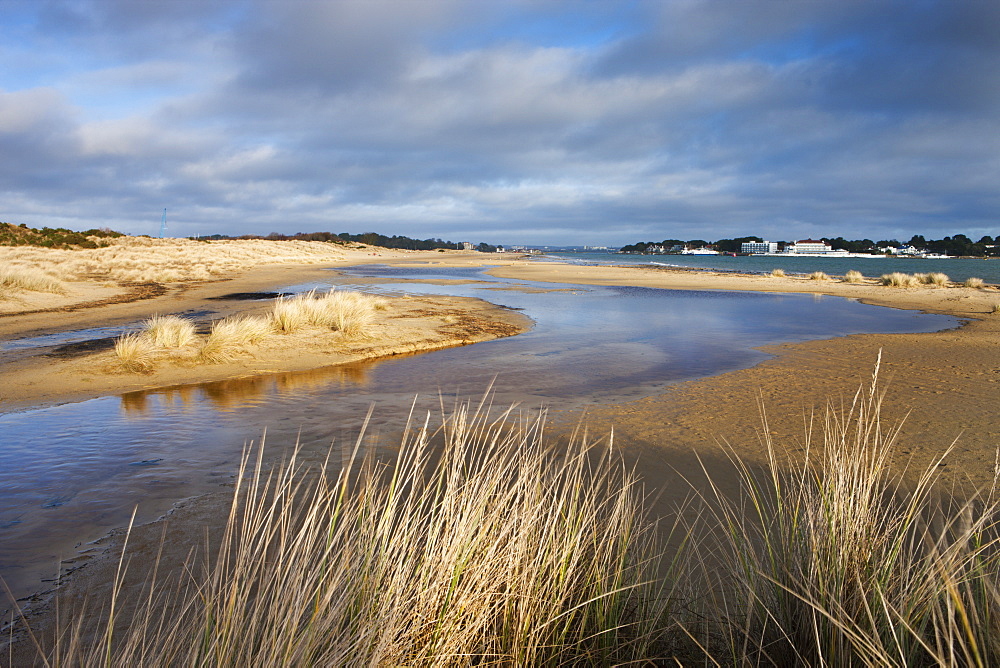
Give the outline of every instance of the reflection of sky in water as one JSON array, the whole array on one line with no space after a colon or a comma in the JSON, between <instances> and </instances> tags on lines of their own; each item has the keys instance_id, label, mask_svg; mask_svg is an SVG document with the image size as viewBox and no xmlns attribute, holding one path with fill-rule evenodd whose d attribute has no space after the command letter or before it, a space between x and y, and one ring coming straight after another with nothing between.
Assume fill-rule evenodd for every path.
<instances>
[{"instance_id":1,"label":"reflection of sky in water","mask_svg":"<svg viewBox=\"0 0 1000 668\"><path fill-rule=\"evenodd\" d=\"M28 349L82 342L102 338L116 337L128 332L136 331L141 328L141 323L131 323L126 325L107 327L101 327L75 330L71 332L62 332L32 337L27 337L5 341L0 341L0 352L5 351Z\"/></svg>"},{"instance_id":2,"label":"reflection of sky in water","mask_svg":"<svg viewBox=\"0 0 1000 668\"><path fill-rule=\"evenodd\" d=\"M128 394L0 417L0 574L16 583L50 573L57 553L72 550L74 538L99 535L126 522L133 506L139 504L139 519L150 519L165 511L174 500L215 489L232 474L245 441L258 439L266 427L273 454L299 440L309 448L324 449L333 441L351 444L371 403L376 402L381 443L391 444L416 394L422 394L418 409L437 411L439 391L447 397L477 398L493 380L498 406L520 401L531 408L545 402L564 409L649 396L670 383L752 365L765 357L755 346L864 332L930 331L954 325L955 319L868 306L842 299L804 295L670 291L641 288L541 285L484 276L481 269L396 269L368 265L346 271L330 283L386 294L445 294L477 297L522 310L537 323L531 331L516 337L418 355L331 368ZM463 285L430 285L404 280L409 277L490 281ZM380 284L359 283L353 276L378 276L382 271L390 280ZM559 290L546 292L488 289L517 286ZM40 572L20 569L28 562ZM297 291L317 286L288 286Z\"/></svg>"}]
</instances>

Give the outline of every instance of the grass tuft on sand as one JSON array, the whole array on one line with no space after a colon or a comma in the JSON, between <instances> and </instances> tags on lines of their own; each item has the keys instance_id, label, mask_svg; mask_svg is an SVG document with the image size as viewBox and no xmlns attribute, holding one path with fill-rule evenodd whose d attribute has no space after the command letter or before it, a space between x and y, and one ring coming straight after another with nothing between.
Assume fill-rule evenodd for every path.
<instances>
[{"instance_id":1,"label":"grass tuft on sand","mask_svg":"<svg viewBox=\"0 0 1000 668\"><path fill-rule=\"evenodd\" d=\"M333 290L325 294L317 296L314 290L307 293L276 300L271 316L274 327L280 333L292 333L308 326L331 328L341 332L347 336L362 336L370 324L376 311L385 309L388 302L384 298L357 292Z\"/></svg>"},{"instance_id":2,"label":"grass tuft on sand","mask_svg":"<svg viewBox=\"0 0 1000 668\"><path fill-rule=\"evenodd\" d=\"M273 334L272 322L268 317L248 316L232 316L214 322L206 341L199 351L199 358L203 361L211 363L222 363L229 362L237 358L248 346L257 344Z\"/></svg>"},{"instance_id":3,"label":"grass tuft on sand","mask_svg":"<svg viewBox=\"0 0 1000 668\"><path fill-rule=\"evenodd\" d=\"M778 278L786 276L786 272L783 269L777 268L771 270L769 274L770 277Z\"/></svg>"},{"instance_id":4,"label":"grass tuft on sand","mask_svg":"<svg viewBox=\"0 0 1000 668\"><path fill-rule=\"evenodd\" d=\"M948 285L950 279L946 274L939 272L932 272L928 273L918 273L913 276L922 284L938 286L944 287Z\"/></svg>"},{"instance_id":5,"label":"grass tuft on sand","mask_svg":"<svg viewBox=\"0 0 1000 668\"><path fill-rule=\"evenodd\" d=\"M807 277L809 280L822 281L826 281L831 279L825 272L819 271L815 271L810 273Z\"/></svg>"},{"instance_id":6,"label":"grass tuft on sand","mask_svg":"<svg viewBox=\"0 0 1000 668\"><path fill-rule=\"evenodd\" d=\"M969 288L980 289L984 287L985 283L982 278L973 277L969 277L963 282L963 286Z\"/></svg>"},{"instance_id":7,"label":"grass tuft on sand","mask_svg":"<svg viewBox=\"0 0 1000 668\"><path fill-rule=\"evenodd\" d=\"M742 479L742 492L734 499L715 486L705 495L715 535L697 544L704 556L721 562L721 568L703 571L703 588L716 592L715 603L705 610L722 641L716 651L728 661L753 665L905 666L922 665L996 665L1000 658L1000 612L998 518L1000 506L993 491L967 501L951 498L936 485L940 470L935 461L912 487L903 485L887 464L900 430L881 420L883 393L878 387L876 378L844 407L828 407L819 443L806 441L806 462L797 464L785 458L763 429L770 464L763 472L733 458Z\"/></svg>"},{"instance_id":8,"label":"grass tuft on sand","mask_svg":"<svg viewBox=\"0 0 1000 668\"><path fill-rule=\"evenodd\" d=\"M165 316L155 315L144 323L144 332L155 346L162 348L180 348L191 344L196 338L196 328L192 321L176 316L171 315Z\"/></svg>"},{"instance_id":9,"label":"grass tuft on sand","mask_svg":"<svg viewBox=\"0 0 1000 668\"><path fill-rule=\"evenodd\" d=\"M880 277L880 281L883 286L906 288L916 287L919 285L919 281L915 276L900 272L891 272L893 273L884 274Z\"/></svg>"},{"instance_id":10,"label":"grass tuft on sand","mask_svg":"<svg viewBox=\"0 0 1000 668\"><path fill-rule=\"evenodd\" d=\"M843 278L843 282L848 283L855 284L864 282L864 277L859 271L853 270L849 270L844 274Z\"/></svg>"},{"instance_id":11,"label":"grass tuft on sand","mask_svg":"<svg viewBox=\"0 0 1000 668\"><path fill-rule=\"evenodd\" d=\"M258 345L276 333L292 334L308 327L319 327L340 332L344 337L364 337L378 310L387 309L388 299L352 291L333 291L318 297L313 291L296 297L278 299L269 313L263 316L245 315L232 316L213 322L208 336L202 340L195 353L182 350L200 342L194 323L181 317L156 315L145 322L141 332L121 337L114 348L122 370L134 373L151 371L156 360L169 358L215 364L232 362L245 353L250 346Z\"/></svg>"},{"instance_id":12,"label":"grass tuft on sand","mask_svg":"<svg viewBox=\"0 0 1000 668\"><path fill-rule=\"evenodd\" d=\"M114 352L123 370L132 373L147 373L153 369L156 347L145 332L131 332L120 337L115 341Z\"/></svg>"},{"instance_id":13,"label":"grass tuft on sand","mask_svg":"<svg viewBox=\"0 0 1000 668\"><path fill-rule=\"evenodd\" d=\"M662 654L671 596L659 586L660 537L644 506L645 494L635 475L608 442L592 442L579 434L570 445L547 443L543 436L544 416L492 415L459 406L436 430L412 416L397 456L383 462L370 455L340 471L309 470L296 455L271 471L263 467L260 449L247 451L236 482L229 522L208 560L191 560L179 582L153 584L133 613L113 604L126 594L116 587L101 629L75 623L85 617L76 614L49 660L54 665L327 665L352 666L445 665L614 665L642 661Z\"/></svg>"}]
</instances>

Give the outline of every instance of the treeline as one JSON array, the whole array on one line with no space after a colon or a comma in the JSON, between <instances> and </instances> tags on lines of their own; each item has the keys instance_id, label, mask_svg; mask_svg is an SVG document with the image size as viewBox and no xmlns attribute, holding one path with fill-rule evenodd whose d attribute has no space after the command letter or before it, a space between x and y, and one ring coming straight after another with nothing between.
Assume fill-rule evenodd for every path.
<instances>
[{"instance_id":1,"label":"treeline","mask_svg":"<svg viewBox=\"0 0 1000 668\"><path fill-rule=\"evenodd\" d=\"M372 232L357 234L345 232L335 234L327 232L298 233L290 235L273 232L265 236L257 235L250 235L230 236L217 234L197 237L202 240L259 239L278 241L296 240L301 241L316 241L340 244L356 243L392 249L423 250L435 250L439 249L456 250L463 250L463 244L449 241L445 241L439 238L420 240L398 235L388 236ZM480 242L474 249L483 252L496 252L496 246Z\"/></svg>"},{"instance_id":2,"label":"treeline","mask_svg":"<svg viewBox=\"0 0 1000 668\"><path fill-rule=\"evenodd\" d=\"M875 241L870 239L848 240L842 237L831 238L821 237L835 250L845 250L852 253L865 254L879 254L889 247L899 249L907 245L923 252L954 256L968 256L977 257L1000 256L1000 236L996 237L985 235L975 242L963 233L938 239L927 239L922 235L913 235L906 243L892 238ZM739 253L743 242L763 242L762 237L750 236L732 239L721 239L712 243L700 239L688 240L668 239L658 242L640 242L622 247L619 252L636 254L669 252L675 247L698 248L706 247L725 253ZM777 241L780 250L794 241Z\"/></svg>"},{"instance_id":3,"label":"treeline","mask_svg":"<svg viewBox=\"0 0 1000 668\"><path fill-rule=\"evenodd\" d=\"M31 228L24 224L15 225L8 223L0 223L0 245L11 246L34 246L63 249L76 248L97 248L107 244L103 240L124 236L122 233L105 228L92 229L79 232L63 228L54 228L44 227L40 229Z\"/></svg>"}]
</instances>

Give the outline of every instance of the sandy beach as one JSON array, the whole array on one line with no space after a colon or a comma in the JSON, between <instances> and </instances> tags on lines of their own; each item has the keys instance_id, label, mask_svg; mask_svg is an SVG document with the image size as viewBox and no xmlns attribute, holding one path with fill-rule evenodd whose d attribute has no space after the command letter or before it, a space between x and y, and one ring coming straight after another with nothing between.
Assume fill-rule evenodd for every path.
<instances>
[{"instance_id":1,"label":"sandy beach","mask_svg":"<svg viewBox=\"0 0 1000 668\"><path fill-rule=\"evenodd\" d=\"M11 308L0 319L0 337L7 339L135 321L152 315L210 308L212 319L263 308L259 303L225 296L264 292L330 275L327 268L369 262L409 265L493 266L492 275L544 284L623 285L678 290L746 290L849 298L880 306L951 315L965 322L959 328L930 334L860 335L766 348L774 357L751 368L675 385L662 394L619 405L602 406L588 411L584 421L596 432L615 430L615 439L640 464L649 485L672 485L698 465L691 453L717 457L722 442L748 461L762 461L760 406L766 409L770 434L794 457L804 449L804 433L810 416L830 402L848 401L859 385L867 381L881 351L881 381L887 385L888 418L906 418L893 465L915 471L935 462L953 442L957 445L941 463L947 480L958 487L983 485L993 481L1000 429L994 425L993 409L1000 385L1000 316L992 313L1000 295L996 288L932 287L901 289L875 285L649 268L577 266L468 253L407 253L364 250L306 265L295 263L246 267L223 279L125 286L87 285L69 295L48 296L18 311ZM0 410L9 411L128 391L329 366L353 360L466 344L521 332L531 324L520 314L470 298L416 297L394 301L365 340L349 342L306 338L258 351L230 364L164 367L145 375L113 373L112 353L105 351L54 355L24 355L0 367ZM198 542L203 526L217 524L226 493L178 504L167 518L171 544L185 546ZM71 602L106 591L115 561L96 558L62 584ZM136 559L154 558L165 524L156 523L136 528L129 539ZM33 623L46 626L46 596L34 601ZM118 531L100 543L111 556L124 537ZM166 555L167 564L180 562L182 553ZM568 416L561 428L568 428L579 416Z\"/></svg>"},{"instance_id":2,"label":"sandy beach","mask_svg":"<svg viewBox=\"0 0 1000 668\"><path fill-rule=\"evenodd\" d=\"M827 295L852 299L879 306L950 315L964 320L961 328L934 333L881 335L867 334L765 348L775 357L751 368L679 385L661 396L590 412L588 419L593 426L614 427L622 442L642 450L644 457L665 460L694 451L717 451L724 441L743 457L762 458L760 407L765 408L770 434L793 451L801 449L810 415L820 418L827 402L849 401L860 385L868 381L881 351L880 381L887 390L886 406L888 417L904 421L896 454L896 468L919 472L932 463L954 443L955 447L941 464L946 470L945 478L960 486L979 486L993 482L1000 434L993 411L1000 393L1000 315L992 312L1000 297L996 288L935 287L891 288L869 281L862 284L662 268L604 267L521 262L489 270L494 275L542 282L640 286L664 289L750 291Z\"/></svg>"}]
</instances>

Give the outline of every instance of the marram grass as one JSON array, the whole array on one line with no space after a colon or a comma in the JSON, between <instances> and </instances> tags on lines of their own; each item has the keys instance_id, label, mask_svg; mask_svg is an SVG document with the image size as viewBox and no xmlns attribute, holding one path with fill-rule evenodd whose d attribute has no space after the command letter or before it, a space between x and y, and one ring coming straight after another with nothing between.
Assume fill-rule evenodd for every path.
<instances>
[{"instance_id":1,"label":"marram grass","mask_svg":"<svg viewBox=\"0 0 1000 668\"><path fill-rule=\"evenodd\" d=\"M928 273L918 273L913 276L919 282L923 284L943 287L948 285L950 279L946 274L939 272L932 272Z\"/></svg>"},{"instance_id":2,"label":"marram grass","mask_svg":"<svg viewBox=\"0 0 1000 668\"><path fill-rule=\"evenodd\" d=\"M293 297L277 299L267 315L235 315L213 322L208 337L198 337L194 322L180 317L156 315L145 321L141 332L121 337L116 343L115 351L122 369L129 372L146 372L152 369L157 359L164 360L172 354L175 360L186 357L210 364L232 362L245 353L249 347L259 345L275 333L296 333L307 327L322 328L339 332L345 337L356 338L366 336L377 311L385 309L389 303L385 298L358 292L338 290L319 296L313 291ZM193 352L178 350L198 344Z\"/></svg>"},{"instance_id":3,"label":"marram grass","mask_svg":"<svg viewBox=\"0 0 1000 668\"><path fill-rule=\"evenodd\" d=\"M196 330L193 322L182 317L170 315L166 316L154 315L144 323L144 332L155 346L163 348L181 348L193 342L196 338Z\"/></svg>"},{"instance_id":4,"label":"marram grass","mask_svg":"<svg viewBox=\"0 0 1000 668\"><path fill-rule=\"evenodd\" d=\"M51 665L373 666L454 665L617 665L662 656L672 598L662 587L660 536L645 507L644 490L609 442L591 442L581 435L561 448L543 438L544 417L489 416L462 406L433 431L425 421L408 427L398 456L384 463L370 456L345 471L308 470L295 456L272 471L262 466L260 450L248 452L239 473L229 520L208 564L191 561L179 582L154 584L143 596L127 595L142 604L127 613L119 590L103 608L117 610L96 629L69 625L57 649L45 655Z\"/></svg>"},{"instance_id":5,"label":"marram grass","mask_svg":"<svg viewBox=\"0 0 1000 668\"><path fill-rule=\"evenodd\" d=\"M849 270L844 274L843 278L843 282L855 284L860 283L864 281L864 276L859 271L855 270Z\"/></svg>"},{"instance_id":6,"label":"marram grass","mask_svg":"<svg viewBox=\"0 0 1000 668\"><path fill-rule=\"evenodd\" d=\"M805 464L787 461L763 429L770 464L762 474L734 457L742 478L742 491L735 500L716 487L706 492L707 522L716 532L696 546L721 567L704 571L702 588L716 596L704 612L715 628L713 653L729 662L752 665L869 666L1000 666L1000 557L997 520L1000 506L992 491L964 502L947 496L936 485L940 471L934 461L914 485L904 485L888 466L898 431L881 420L882 393L877 387L877 376L870 387L859 391L847 406L828 408L820 439L807 439Z\"/></svg>"},{"instance_id":7,"label":"marram grass","mask_svg":"<svg viewBox=\"0 0 1000 668\"><path fill-rule=\"evenodd\" d=\"M152 370L155 353L155 346L144 332L134 332L123 335L115 341L114 352L122 368L126 371L136 373L144 373Z\"/></svg>"},{"instance_id":8,"label":"marram grass","mask_svg":"<svg viewBox=\"0 0 1000 668\"><path fill-rule=\"evenodd\" d=\"M885 286L906 288L919 286L919 281L916 276L900 272L891 272L893 273L883 274L880 278L881 284Z\"/></svg>"},{"instance_id":9,"label":"marram grass","mask_svg":"<svg viewBox=\"0 0 1000 668\"><path fill-rule=\"evenodd\" d=\"M261 449L248 451L238 475L229 521L208 559L192 560L175 580L162 576L142 595L116 587L102 617L76 614L54 645L37 650L49 665L364 665L518 665L1000 666L1000 546L997 523L1000 507L993 489L964 502L942 493L936 461L911 485L888 466L899 429L884 422L876 371L873 381L844 405L830 405L815 435L809 429L804 458L793 462L762 428L768 464L760 467L731 454L740 483L724 490L706 470L708 483L692 488L701 510L679 509L672 539L661 535L648 513L645 492L608 442L592 442L580 434L560 447L543 436L544 417L517 418L459 407L434 431L425 422L408 426L399 454L384 462L370 456L343 470L307 470L296 455L273 470L263 466ZM356 461L363 435L346 461ZM140 603L133 609L120 605L126 598Z\"/></svg>"},{"instance_id":10,"label":"marram grass","mask_svg":"<svg viewBox=\"0 0 1000 668\"><path fill-rule=\"evenodd\" d=\"M0 269L0 294L14 294L25 291L56 293L65 293L65 287L64 283L48 273L36 268L18 265Z\"/></svg>"},{"instance_id":11,"label":"marram grass","mask_svg":"<svg viewBox=\"0 0 1000 668\"><path fill-rule=\"evenodd\" d=\"M292 333L308 326L328 328L342 332L346 336L362 336L372 322L375 311L386 308L387 300L381 297L350 291L332 290L326 294L318 295L313 291L291 297L279 298L272 309L271 318L275 329L282 333Z\"/></svg>"},{"instance_id":12,"label":"marram grass","mask_svg":"<svg viewBox=\"0 0 1000 668\"><path fill-rule=\"evenodd\" d=\"M212 363L222 363L231 361L239 356L247 346L258 344L273 333L271 322L267 318L255 316L232 316L213 322L210 332L199 353L199 357L204 361Z\"/></svg>"}]
</instances>

